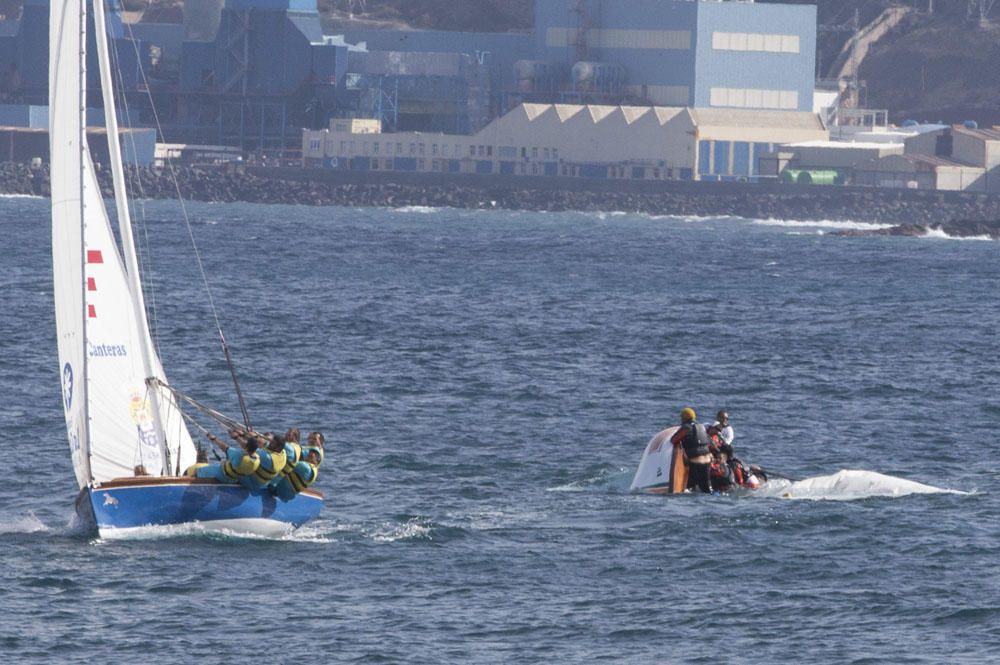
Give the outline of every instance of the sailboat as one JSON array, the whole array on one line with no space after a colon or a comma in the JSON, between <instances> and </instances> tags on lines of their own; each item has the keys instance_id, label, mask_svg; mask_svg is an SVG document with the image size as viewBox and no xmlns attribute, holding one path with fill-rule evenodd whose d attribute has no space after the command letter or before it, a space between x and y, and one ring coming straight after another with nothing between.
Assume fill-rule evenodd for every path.
<instances>
[{"instance_id":1,"label":"sailboat","mask_svg":"<svg viewBox=\"0 0 1000 665\"><path fill-rule=\"evenodd\" d=\"M265 492L252 492L239 485L181 476L182 471L195 462L197 454L177 392L168 382L150 334L125 185L107 39L104 0L59 0L50 6L49 114L54 295L63 407L73 467L80 490L75 506L79 518L106 538L143 528L195 524L205 529L272 536L286 533L319 515L323 495L308 488L286 503ZM88 5L93 7L93 35L97 50L120 244L116 240L98 182L86 135L86 58Z\"/></svg>"}]
</instances>

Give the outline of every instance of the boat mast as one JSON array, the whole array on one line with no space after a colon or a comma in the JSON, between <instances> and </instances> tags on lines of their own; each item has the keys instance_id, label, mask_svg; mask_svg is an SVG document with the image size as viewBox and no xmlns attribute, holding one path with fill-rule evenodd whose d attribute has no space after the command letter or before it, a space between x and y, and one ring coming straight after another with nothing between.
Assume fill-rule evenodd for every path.
<instances>
[{"instance_id":1,"label":"boat mast","mask_svg":"<svg viewBox=\"0 0 1000 665\"><path fill-rule=\"evenodd\" d=\"M156 378L152 350L149 345L150 335L131 223L119 137L106 27L104 0L93 0L95 33L110 162L112 171L118 225L121 239L134 318L140 327L141 338L140 347L143 369L146 379ZM171 474L171 461L161 417L158 387L147 384L147 393L150 397L154 424L163 460L164 475Z\"/></svg>"}]
</instances>

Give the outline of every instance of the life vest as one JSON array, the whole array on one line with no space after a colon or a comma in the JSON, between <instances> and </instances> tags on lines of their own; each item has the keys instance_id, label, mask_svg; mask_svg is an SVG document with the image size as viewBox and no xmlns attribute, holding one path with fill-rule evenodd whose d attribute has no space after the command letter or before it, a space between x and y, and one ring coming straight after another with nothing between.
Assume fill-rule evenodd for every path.
<instances>
[{"instance_id":1,"label":"life vest","mask_svg":"<svg viewBox=\"0 0 1000 665\"><path fill-rule=\"evenodd\" d=\"M681 442L686 454L689 459L709 454L709 448L710 440L704 426L694 421L682 424L681 429L685 431L685 435Z\"/></svg>"},{"instance_id":2,"label":"life vest","mask_svg":"<svg viewBox=\"0 0 1000 665\"><path fill-rule=\"evenodd\" d=\"M196 463L191 465L185 470L183 475L190 477L196 477L198 469L203 468L210 465L207 463Z\"/></svg>"},{"instance_id":3,"label":"life vest","mask_svg":"<svg viewBox=\"0 0 1000 665\"><path fill-rule=\"evenodd\" d=\"M253 476L263 484L268 484L284 469L286 461L286 455L284 451L276 452L267 449L267 455L263 456L257 469L253 472ZM264 464L264 458L270 462L270 468Z\"/></svg>"},{"instance_id":4,"label":"life vest","mask_svg":"<svg viewBox=\"0 0 1000 665\"><path fill-rule=\"evenodd\" d=\"M260 461L259 457L255 455L249 455L244 452L238 464L234 466L228 456L223 465L223 472L230 479L238 481L241 476L248 476L254 474L260 465Z\"/></svg>"},{"instance_id":5,"label":"life vest","mask_svg":"<svg viewBox=\"0 0 1000 665\"><path fill-rule=\"evenodd\" d=\"M299 462L287 477L295 492L299 493L315 482L318 475L318 468L307 462ZM309 478L302 477L306 471L306 469L311 470L311 474Z\"/></svg>"},{"instance_id":6,"label":"life vest","mask_svg":"<svg viewBox=\"0 0 1000 665\"><path fill-rule=\"evenodd\" d=\"M302 448L299 443L291 442L286 442L285 449L286 460L284 466L279 472L281 476L286 476L291 473L295 466L302 458Z\"/></svg>"}]
</instances>

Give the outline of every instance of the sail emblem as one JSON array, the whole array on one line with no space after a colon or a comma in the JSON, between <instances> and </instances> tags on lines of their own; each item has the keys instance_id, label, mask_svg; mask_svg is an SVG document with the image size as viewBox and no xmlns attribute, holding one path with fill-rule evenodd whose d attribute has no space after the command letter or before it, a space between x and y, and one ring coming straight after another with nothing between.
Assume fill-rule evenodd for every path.
<instances>
[{"instance_id":1,"label":"sail emblem","mask_svg":"<svg viewBox=\"0 0 1000 665\"><path fill-rule=\"evenodd\" d=\"M68 361L64 366L62 376L63 391L64 403L66 411L70 410L72 404L74 379L73 374L73 370L71 365Z\"/></svg>"},{"instance_id":2,"label":"sail emblem","mask_svg":"<svg viewBox=\"0 0 1000 665\"><path fill-rule=\"evenodd\" d=\"M140 442L144 447L155 453L159 452L159 444L150 403L144 396L134 389L131 393L129 408L132 420L136 426Z\"/></svg>"}]
</instances>

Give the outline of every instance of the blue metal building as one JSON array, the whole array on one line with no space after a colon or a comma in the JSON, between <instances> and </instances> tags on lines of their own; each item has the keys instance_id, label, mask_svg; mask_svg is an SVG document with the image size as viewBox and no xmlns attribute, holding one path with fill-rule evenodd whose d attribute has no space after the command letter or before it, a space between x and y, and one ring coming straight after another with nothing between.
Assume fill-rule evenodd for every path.
<instances>
[{"instance_id":1,"label":"blue metal building","mask_svg":"<svg viewBox=\"0 0 1000 665\"><path fill-rule=\"evenodd\" d=\"M583 94L600 88L598 76L612 67L625 71L621 90L604 89L623 101L676 106L811 110L815 59L816 6L727 1L654 0L535 0L535 26L536 58L553 63L566 63L575 74L566 90Z\"/></svg>"},{"instance_id":2,"label":"blue metal building","mask_svg":"<svg viewBox=\"0 0 1000 665\"><path fill-rule=\"evenodd\" d=\"M301 127L323 127L335 109L338 85L342 82L347 67L347 47L323 36L314 0L226 0L218 18L218 29L209 41L187 40L183 45L180 67L177 122L170 130L174 140L239 145L245 149L280 148L299 141Z\"/></svg>"}]
</instances>

